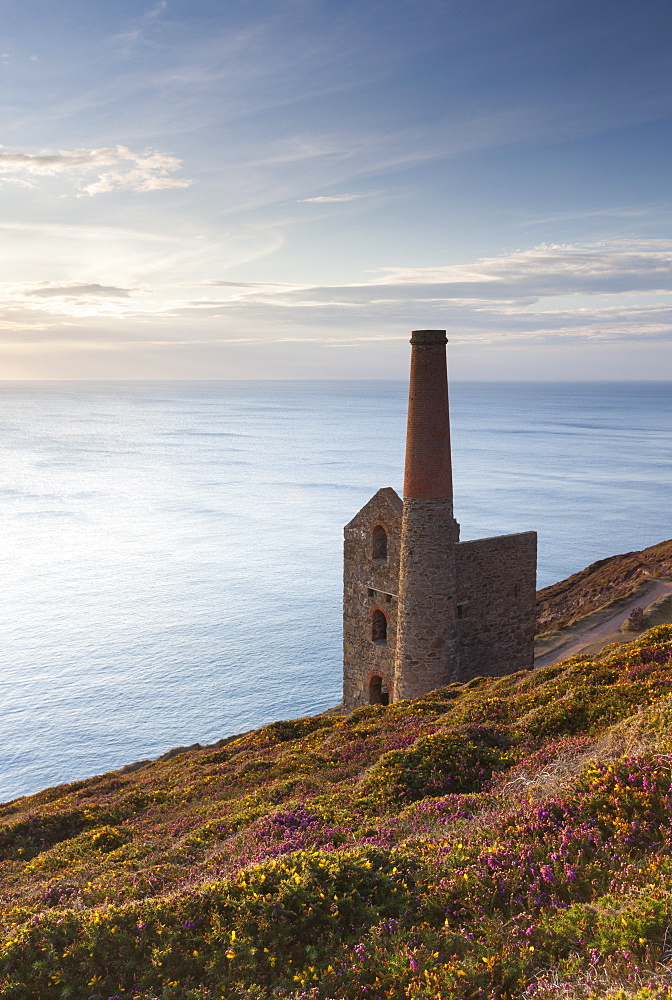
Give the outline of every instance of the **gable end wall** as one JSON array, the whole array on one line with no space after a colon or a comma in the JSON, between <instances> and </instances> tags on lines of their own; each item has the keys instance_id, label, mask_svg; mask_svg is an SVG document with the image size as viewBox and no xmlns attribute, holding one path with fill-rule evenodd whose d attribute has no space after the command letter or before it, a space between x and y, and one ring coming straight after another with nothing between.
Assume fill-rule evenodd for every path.
<instances>
[{"instance_id":1,"label":"gable end wall","mask_svg":"<svg viewBox=\"0 0 672 1000\"><path fill-rule=\"evenodd\" d=\"M369 683L372 674L381 675L393 700L393 672L396 641L399 564L399 543L401 531L401 500L392 489L382 489L374 496L344 529L344 671L343 706L349 711L369 702ZM381 523L387 530L387 560L373 559L372 527ZM371 635L372 613L377 607L383 612L387 620L387 644L374 643Z\"/></svg>"}]
</instances>

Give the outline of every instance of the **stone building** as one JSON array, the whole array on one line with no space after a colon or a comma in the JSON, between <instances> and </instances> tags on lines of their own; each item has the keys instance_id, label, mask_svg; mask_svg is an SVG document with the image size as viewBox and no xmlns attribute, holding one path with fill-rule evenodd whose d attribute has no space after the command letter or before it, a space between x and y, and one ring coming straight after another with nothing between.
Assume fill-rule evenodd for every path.
<instances>
[{"instance_id":1,"label":"stone building","mask_svg":"<svg viewBox=\"0 0 672 1000\"><path fill-rule=\"evenodd\" d=\"M412 349L403 502L392 488L381 488L344 529L344 709L351 710L366 703L383 703L414 698L454 681L464 681L479 675L501 675L532 666L535 625L536 568L536 532L528 532L460 542L453 506L445 331L414 331L411 340Z\"/></svg>"}]
</instances>

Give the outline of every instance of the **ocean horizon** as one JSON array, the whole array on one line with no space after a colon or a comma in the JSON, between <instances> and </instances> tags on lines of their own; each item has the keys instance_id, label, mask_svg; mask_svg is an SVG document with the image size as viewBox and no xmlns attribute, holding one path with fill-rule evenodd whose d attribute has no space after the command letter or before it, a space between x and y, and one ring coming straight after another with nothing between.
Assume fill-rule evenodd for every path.
<instances>
[{"instance_id":1,"label":"ocean horizon","mask_svg":"<svg viewBox=\"0 0 672 1000\"><path fill-rule=\"evenodd\" d=\"M377 489L389 485L402 492L407 382L357 380L197 381L25 381L0 383L3 590L0 611L4 667L0 799L4 800L157 756L175 745L205 743L273 721L322 711L340 701L342 529ZM549 382L450 382L456 516L464 539L532 529L539 533L539 588L556 581L603 557L646 547L669 537L670 382Z\"/></svg>"}]
</instances>

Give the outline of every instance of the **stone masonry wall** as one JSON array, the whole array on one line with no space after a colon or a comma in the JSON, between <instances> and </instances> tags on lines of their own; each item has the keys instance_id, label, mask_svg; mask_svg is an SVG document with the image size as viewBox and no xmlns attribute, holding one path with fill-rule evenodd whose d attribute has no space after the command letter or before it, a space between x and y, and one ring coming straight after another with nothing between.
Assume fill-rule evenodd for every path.
<instances>
[{"instance_id":1,"label":"stone masonry wall","mask_svg":"<svg viewBox=\"0 0 672 1000\"><path fill-rule=\"evenodd\" d=\"M391 702L414 697L455 680L465 681L480 675L501 675L533 666L536 583L536 533L528 532L455 544L455 579L454 614L448 606L448 634L452 625L457 634L457 651L453 646L453 668L447 667L446 648L436 649L437 657L424 664L411 653L402 675L395 678L395 657L398 640L400 549L402 526L402 503L394 489L381 489L345 528L344 561L344 707L348 712L369 702L369 686L372 676L379 676L387 688ZM416 602L407 612L409 635L416 615L422 632L427 607L432 618L442 614L449 596L444 585L439 604L425 567L419 567L427 585L425 594L415 592ZM373 529L380 524L387 530L387 559L373 558ZM372 615L377 608L386 616L387 638L385 644L374 641ZM436 551L439 567L447 535L457 536L457 525L453 521L450 530L439 532L439 545ZM436 534L436 521L432 519L428 524Z\"/></svg>"},{"instance_id":2,"label":"stone masonry wall","mask_svg":"<svg viewBox=\"0 0 672 1000\"><path fill-rule=\"evenodd\" d=\"M465 681L475 676L497 676L532 667L534 659L535 608L536 594L536 531L461 542L456 547L457 589L457 621L460 655L460 680Z\"/></svg>"},{"instance_id":3,"label":"stone masonry wall","mask_svg":"<svg viewBox=\"0 0 672 1000\"><path fill-rule=\"evenodd\" d=\"M375 495L345 528L344 535L344 681L343 698L344 708L349 711L369 702L369 683L373 675L380 676L389 693L390 701L394 701L393 672L397 627L398 583L402 501L392 488L378 490ZM373 528L380 524L387 531L387 556L385 560L373 558ZM377 642L372 638L372 614L377 609L384 613L387 623L387 643Z\"/></svg>"},{"instance_id":4,"label":"stone masonry wall","mask_svg":"<svg viewBox=\"0 0 672 1000\"><path fill-rule=\"evenodd\" d=\"M395 696L396 700L416 698L458 678L458 649L455 614L456 578L454 551L458 536L459 528L453 517L452 498L427 499L409 498L404 500L403 509L399 588L400 599L395 667Z\"/></svg>"}]
</instances>

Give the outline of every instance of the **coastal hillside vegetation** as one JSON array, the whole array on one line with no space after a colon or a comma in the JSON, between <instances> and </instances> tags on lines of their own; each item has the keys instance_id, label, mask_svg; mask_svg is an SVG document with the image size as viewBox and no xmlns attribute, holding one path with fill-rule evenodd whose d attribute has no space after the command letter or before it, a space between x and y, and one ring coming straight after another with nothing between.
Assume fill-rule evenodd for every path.
<instances>
[{"instance_id":1,"label":"coastal hillside vegetation","mask_svg":"<svg viewBox=\"0 0 672 1000\"><path fill-rule=\"evenodd\" d=\"M652 577L672 578L672 538L643 550L617 555L600 560L565 579L539 591L537 595L537 633L545 633L560 629L579 618L599 609L609 602L627 598L636 592L638 587Z\"/></svg>"},{"instance_id":2,"label":"coastal hillside vegetation","mask_svg":"<svg viewBox=\"0 0 672 1000\"><path fill-rule=\"evenodd\" d=\"M327 715L276 723L220 744L41 792L0 807L1 997L16 1000L129 1000L220 1000L282 997L315 1000L455 998L461 1000L672 997L672 626L662 625L633 642L546 668L448 686L416 701L361 708L349 716Z\"/></svg>"}]
</instances>

